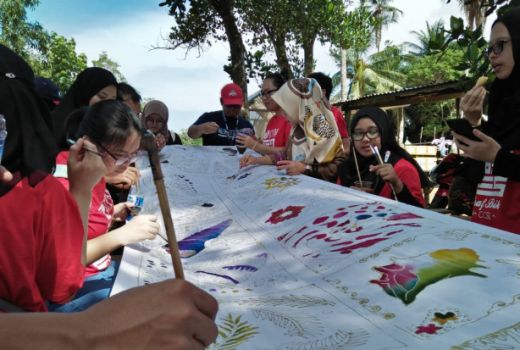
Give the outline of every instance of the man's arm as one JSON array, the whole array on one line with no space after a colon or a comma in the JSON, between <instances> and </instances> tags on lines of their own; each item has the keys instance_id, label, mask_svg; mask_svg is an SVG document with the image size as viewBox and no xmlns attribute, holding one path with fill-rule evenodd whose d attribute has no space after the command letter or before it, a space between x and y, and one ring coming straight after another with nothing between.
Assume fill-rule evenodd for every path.
<instances>
[{"instance_id":1,"label":"man's arm","mask_svg":"<svg viewBox=\"0 0 520 350\"><path fill-rule=\"evenodd\" d=\"M217 123L213 122L204 122L206 123L198 124L199 125L194 124L190 126L187 132L188 136L193 139L199 138L204 134L212 134L217 133L219 126Z\"/></svg>"},{"instance_id":2,"label":"man's arm","mask_svg":"<svg viewBox=\"0 0 520 350\"><path fill-rule=\"evenodd\" d=\"M218 307L216 300L204 291L182 280L170 280L129 290L101 302L82 312L66 314L60 313L0 313L0 349L94 349L98 348L115 349L198 349L202 350L217 338L217 327L214 322Z\"/></svg>"}]
</instances>

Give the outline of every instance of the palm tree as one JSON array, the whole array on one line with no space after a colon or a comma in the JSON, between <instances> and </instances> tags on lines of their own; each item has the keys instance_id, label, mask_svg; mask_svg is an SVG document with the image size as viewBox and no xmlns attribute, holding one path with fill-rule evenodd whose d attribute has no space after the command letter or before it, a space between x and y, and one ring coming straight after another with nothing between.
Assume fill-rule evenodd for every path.
<instances>
[{"instance_id":1,"label":"palm tree","mask_svg":"<svg viewBox=\"0 0 520 350\"><path fill-rule=\"evenodd\" d=\"M402 89L402 84L406 79L405 75L399 71L401 65L405 64L403 61L402 47L391 45L381 52L372 54L368 59L368 63L359 57L354 60L352 53L350 62L355 62L355 67L349 66L348 72L351 82L349 92L349 98L358 98L362 96L378 93L393 91ZM339 102L338 93L338 86L340 82L340 72L338 72L332 77L334 86L331 102Z\"/></svg>"},{"instance_id":2,"label":"palm tree","mask_svg":"<svg viewBox=\"0 0 520 350\"><path fill-rule=\"evenodd\" d=\"M406 43L411 50L411 53L415 55L422 56L438 53L445 47L449 40L449 36L444 28L444 24L442 20L438 20L432 24L426 21L426 31L421 30L419 31L412 31L411 33L415 34L419 43Z\"/></svg>"},{"instance_id":3,"label":"palm tree","mask_svg":"<svg viewBox=\"0 0 520 350\"><path fill-rule=\"evenodd\" d=\"M361 97L366 95L375 94L398 90L402 89L402 86L388 78L377 72L370 66L365 63L362 59L359 59L356 64L355 74L352 80L349 93L349 98L353 99Z\"/></svg>"},{"instance_id":4,"label":"palm tree","mask_svg":"<svg viewBox=\"0 0 520 350\"><path fill-rule=\"evenodd\" d=\"M331 37L334 44L340 50L341 94L341 101L346 100L348 96L347 85L347 66L352 57L348 57L349 54L353 54L356 60L364 52L369 48L372 42L372 32L374 28L374 22L371 14L367 7L363 5L352 11L344 11L344 15L338 17L335 30Z\"/></svg>"},{"instance_id":5,"label":"palm tree","mask_svg":"<svg viewBox=\"0 0 520 350\"><path fill-rule=\"evenodd\" d=\"M390 5L393 0L360 0L361 5L365 5L369 1L372 10L372 14L376 22L375 31L375 40L377 51L379 51L381 42L382 34L383 27L387 27L389 24L397 22L399 17L403 12L399 9Z\"/></svg>"}]
</instances>

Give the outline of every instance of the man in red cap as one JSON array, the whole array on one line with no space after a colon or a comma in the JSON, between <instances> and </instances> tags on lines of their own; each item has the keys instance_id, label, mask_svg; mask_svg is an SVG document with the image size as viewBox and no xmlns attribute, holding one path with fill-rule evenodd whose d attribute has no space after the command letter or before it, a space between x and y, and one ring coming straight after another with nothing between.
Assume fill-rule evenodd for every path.
<instances>
[{"instance_id":1,"label":"man in red cap","mask_svg":"<svg viewBox=\"0 0 520 350\"><path fill-rule=\"evenodd\" d=\"M237 84L231 83L225 85L221 90L220 102L222 106L222 110L204 113L197 120L188 130L188 136L193 139L203 137L203 146L235 145L235 141L237 133L245 133L252 134L255 132L251 123L239 115L244 101L243 92Z\"/></svg>"}]
</instances>

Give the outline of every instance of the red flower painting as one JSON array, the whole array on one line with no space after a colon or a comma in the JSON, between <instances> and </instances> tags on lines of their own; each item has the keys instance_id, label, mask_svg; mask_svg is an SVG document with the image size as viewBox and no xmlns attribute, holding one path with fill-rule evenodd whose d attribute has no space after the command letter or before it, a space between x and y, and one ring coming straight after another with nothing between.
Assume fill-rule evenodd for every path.
<instances>
[{"instance_id":1,"label":"red flower painting","mask_svg":"<svg viewBox=\"0 0 520 350\"><path fill-rule=\"evenodd\" d=\"M294 218L300 215L304 207L305 206L289 206L284 209L280 209L273 212L271 214L270 218L266 220L266 223L277 224L284 221Z\"/></svg>"}]
</instances>

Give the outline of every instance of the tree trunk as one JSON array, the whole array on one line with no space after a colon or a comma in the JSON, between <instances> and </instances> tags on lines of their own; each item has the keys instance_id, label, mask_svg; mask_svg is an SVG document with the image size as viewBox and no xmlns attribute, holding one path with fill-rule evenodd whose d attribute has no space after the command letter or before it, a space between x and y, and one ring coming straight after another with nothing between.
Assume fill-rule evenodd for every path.
<instances>
[{"instance_id":1,"label":"tree trunk","mask_svg":"<svg viewBox=\"0 0 520 350\"><path fill-rule=\"evenodd\" d=\"M292 79L293 75L291 67L287 56L285 38L285 33L278 33L269 29L270 28L265 28L268 34L273 45L276 57L276 62L279 68L281 74L287 79Z\"/></svg>"},{"instance_id":2,"label":"tree trunk","mask_svg":"<svg viewBox=\"0 0 520 350\"><path fill-rule=\"evenodd\" d=\"M224 69L230 76L234 83L238 84L242 89L247 100L247 78L245 70L245 52L246 52L242 37L237 25L233 11L234 5L234 0L209 0L209 4L212 6L222 19L230 48L231 64L224 67Z\"/></svg>"},{"instance_id":3,"label":"tree trunk","mask_svg":"<svg viewBox=\"0 0 520 350\"><path fill-rule=\"evenodd\" d=\"M382 36L382 26L379 26L375 28L375 40L377 51L378 52L380 51L380 47Z\"/></svg>"},{"instance_id":4,"label":"tree trunk","mask_svg":"<svg viewBox=\"0 0 520 350\"><path fill-rule=\"evenodd\" d=\"M315 40L315 37L307 39L303 42L304 60L304 76L307 76L313 72L314 68L313 48Z\"/></svg>"},{"instance_id":5,"label":"tree trunk","mask_svg":"<svg viewBox=\"0 0 520 350\"><path fill-rule=\"evenodd\" d=\"M341 48L341 66L340 70L341 78L341 100L342 102L347 100L348 96L347 87L347 50L343 48Z\"/></svg>"}]
</instances>

